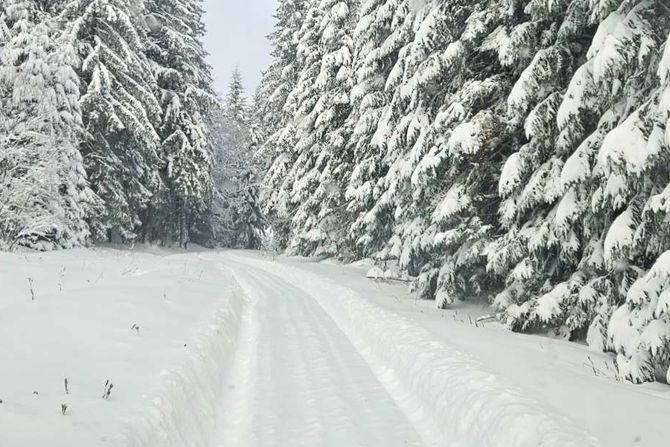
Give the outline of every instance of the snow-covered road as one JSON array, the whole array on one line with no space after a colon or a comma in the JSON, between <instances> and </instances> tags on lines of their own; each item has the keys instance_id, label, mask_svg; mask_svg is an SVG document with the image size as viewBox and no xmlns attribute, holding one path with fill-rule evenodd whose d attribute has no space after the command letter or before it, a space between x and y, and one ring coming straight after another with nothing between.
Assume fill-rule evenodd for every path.
<instances>
[{"instance_id":1,"label":"snow-covered road","mask_svg":"<svg viewBox=\"0 0 670 447\"><path fill-rule=\"evenodd\" d=\"M431 334L402 315L376 306L350 287L298 264L265 260L256 256L229 252L205 258L220 263L221 268L232 271L250 303L242 327L242 345L238 344L237 361L227 395L223 399L220 447L227 445L260 446L329 445L335 446L418 445L461 447L499 446L532 447L596 446L599 442L579 423L540 404L466 354L435 340Z\"/></svg>"},{"instance_id":2,"label":"snow-covered road","mask_svg":"<svg viewBox=\"0 0 670 447\"><path fill-rule=\"evenodd\" d=\"M222 417L217 440L219 446L254 447L285 446L389 446L418 446L424 444L409 421L374 375L365 361L338 327L313 298L284 279L259 268L228 261L224 264L233 270L249 302L244 315L233 369L226 379L227 385L223 398Z\"/></svg>"},{"instance_id":3,"label":"snow-covered road","mask_svg":"<svg viewBox=\"0 0 670 447\"><path fill-rule=\"evenodd\" d=\"M494 322L474 326L471 320L489 309L466 307L444 311L410 297L404 285L367 281L364 266L341 266L295 258L271 258L255 252L205 251L185 253L149 248L122 250L105 248L52 253L0 254L0 447L268 447L323 446L343 447L410 446L479 447L658 447L670 436L670 427L665 423L670 402L668 388L660 383L635 386L612 380L609 356L563 340L511 333ZM115 384L110 399L100 398L107 379Z\"/></svg>"}]
</instances>

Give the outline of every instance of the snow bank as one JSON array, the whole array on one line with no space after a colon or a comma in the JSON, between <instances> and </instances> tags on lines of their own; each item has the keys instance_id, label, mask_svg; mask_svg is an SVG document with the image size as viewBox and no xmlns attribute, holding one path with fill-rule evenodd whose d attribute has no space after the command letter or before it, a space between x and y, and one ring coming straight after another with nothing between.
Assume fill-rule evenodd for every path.
<instances>
[{"instance_id":1,"label":"snow bank","mask_svg":"<svg viewBox=\"0 0 670 447\"><path fill-rule=\"evenodd\" d=\"M183 364L175 368L163 370L161 374L161 389L156 396L152 398L149 406L143 409L133 418L128 418L126 431L116 443L121 447L192 447L210 445L212 435L215 431L217 419L217 409L223 389L223 382L230 352L234 349L239 325L242 306L241 290L226 305L215 313L208 327L202 330Z\"/></svg>"},{"instance_id":2,"label":"snow bank","mask_svg":"<svg viewBox=\"0 0 670 447\"><path fill-rule=\"evenodd\" d=\"M0 254L0 405L0 447L93 447L105 445L124 447L197 447L209 445L229 352L235 344L244 298L232 275L194 254L174 255L103 249L99 250L76 250L54 253ZM101 398L107 379L114 385L109 399ZM69 382L69 395L64 390L64 378ZM62 404L67 405L66 415L61 414Z\"/></svg>"},{"instance_id":3,"label":"snow bank","mask_svg":"<svg viewBox=\"0 0 670 447\"><path fill-rule=\"evenodd\" d=\"M569 419L546 408L520 392L467 355L438 341L425 329L414 324L405 317L374 305L351 290L324 277L284 265L235 257L239 261L253 264L282 276L315 298L349 337L384 385L429 444L440 445L481 447L485 446L548 447L587 446L598 445L597 440Z\"/></svg>"}]
</instances>

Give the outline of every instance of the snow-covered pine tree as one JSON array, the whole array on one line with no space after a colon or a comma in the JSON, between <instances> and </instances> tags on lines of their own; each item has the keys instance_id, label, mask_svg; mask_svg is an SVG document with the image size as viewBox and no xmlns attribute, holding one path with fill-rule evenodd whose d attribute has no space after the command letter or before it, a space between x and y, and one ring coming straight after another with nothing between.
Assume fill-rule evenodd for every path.
<instances>
[{"instance_id":1,"label":"snow-covered pine tree","mask_svg":"<svg viewBox=\"0 0 670 447\"><path fill-rule=\"evenodd\" d=\"M495 214L490 211L497 199L495 192L487 191L497 175L497 170L504 133L493 117L500 111L502 92L507 81L501 76L489 41L500 22L501 6L491 3L437 1L413 6L408 16L411 20L410 43L400 51L400 58L387 83L395 87L393 100L379 127L388 142L386 153L389 169L379 186L379 199L366 218L371 228L389 220L393 221L393 234L376 257L388 267L389 262L398 263L402 271L419 276L418 294L423 297L433 297L439 284L443 303L466 296L480 294L486 280L483 249L494 228Z\"/></svg>"},{"instance_id":2,"label":"snow-covered pine tree","mask_svg":"<svg viewBox=\"0 0 670 447\"><path fill-rule=\"evenodd\" d=\"M0 4L0 42L3 46L5 45L9 35L8 27L6 21L7 20L6 13L6 7L4 2Z\"/></svg>"},{"instance_id":3,"label":"snow-covered pine tree","mask_svg":"<svg viewBox=\"0 0 670 447\"><path fill-rule=\"evenodd\" d=\"M302 25L302 21L305 13L305 0L279 0L275 16L276 20L274 29L269 38L273 47L272 54L273 60L270 66L263 74L259 89L266 101L257 108L258 118L266 129L267 137L261 149L262 156L271 164L275 157L284 151L282 145L282 135L284 128L292 120L294 111L288 103L289 95L296 86L298 73L297 58L298 33Z\"/></svg>"},{"instance_id":4,"label":"snow-covered pine tree","mask_svg":"<svg viewBox=\"0 0 670 447\"><path fill-rule=\"evenodd\" d=\"M139 3L128 0L93 0L85 2L71 0L66 9L68 16L64 18L72 23L73 38L83 62L79 68L79 76L83 85L83 94L80 101L86 137L80 146L93 191L103 200L103 210L91 217L91 224L97 238L126 241L136 239L142 222L141 217L160 181L161 160L158 152L160 138L155 129L161 120L161 105L156 97L157 85L145 52L147 40L146 35L144 2Z\"/></svg>"},{"instance_id":5,"label":"snow-covered pine tree","mask_svg":"<svg viewBox=\"0 0 670 447\"><path fill-rule=\"evenodd\" d=\"M252 97L251 101L249 117L249 125L251 137L251 153L254 154L255 162L261 174L268 166L268 160L265 156L262 146L264 142L268 140L268 136L270 131L264 124L263 115L266 106L268 102L268 93L260 84L256 89Z\"/></svg>"},{"instance_id":6,"label":"snow-covered pine tree","mask_svg":"<svg viewBox=\"0 0 670 447\"><path fill-rule=\"evenodd\" d=\"M367 0L361 4L357 26L354 31L354 86L351 93L352 112L347 121L351 134L347 143L348 150L353 156L354 161L346 192L347 206L352 220L351 227L352 237L359 256L371 256L379 252L386 242L387 235L383 231L377 231L378 225L383 229L381 222L371 222L365 217L374 207L377 198L375 192L377 183L385 174L383 163L386 140L385 135L386 129L379 125L386 111L390 110L392 90L386 87L391 71L397 62L400 50L406 42L409 31L405 18L408 12L407 2L403 0Z\"/></svg>"},{"instance_id":7,"label":"snow-covered pine tree","mask_svg":"<svg viewBox=\"0 0 670 447\"><path fill-rule=\"evenodd\" d=\"M518 329L539 325L563 326L562 332L567 336L584 331L586 320L577 303L577 293L584 276L575 272L583 248L580 228L573 227L567 222L574 218L577 195L573 191L560 201L565 191L561 181L561 172L568 157L574 149L566 131L561 134L557 117L559 108L571 78L582 61L594 32L598 14L590 19L589 7L604 8L604 4L594 5L582 0L558 3L544 0L521 3L517 14L521 19L505 36L499 51L501 64L520 68L507 101L507 115L510 127L515 133L514 147L519 149L508 158L501 174L499 192L503 200L500 208L501 220L505 233L490 250L489 270L504 278L506 287L493 301L503 319L510 327Z\"/></svg>"},{"instance_id":8,"label":"snow-covered pine tree","mask_svg":"<svg viewBox=\"0 0 670 447\"><path fill-rule=\"evenodd\" d=\"M323 0L310 6L319 9L323 15L317 31L319 36L318 46L321 57L314 85L313 105L304 122L300 135L306 150L296 164L298 171L292 190L297 209L292 221L293 236L290 248L294 253L347 256L349 248L349 232L343 222L349 222L344 201L344 190L351 168L352 158L347 148L348 132L344 124L351 110L350 95L353 84L353 33L358 1Z\"/></svg>"},{"instance_id":9,"label":"snow-covered pine tree","mask_svg":"<svg viewBox=\"0 0 670 447\"><path fill-rule=\"evenodd\" d=\"M630 113L647 102L654 84L653 76L657 50L668 31L660 22L652 18L662 6L659 2L611 2L607 5L581 4L579 14L570 15L570 7L560 29L558 43L564 45L566 40L560 41L562 30L568 30L567 37L584 36L591 26L600 24L591 42L584 62L574 73L566 90L558 93L558 101L550 107L554 116L547 133L553 137L545 147L553 148L549 162L555 166L551 169L537 169L529 181L520 174L528 163L528 157L509 160L503 175L508 174L508 185L501 183L501 189L515 184L528 184L523 190L538 192L514 199L506 211L526 202L523 197L535 197L532 209L539 210L539 203L551 204L547 214L536 214L535 224L523 224L516 236L509 232L505 238L515 246L515 239L529 242L528 248L519 246L519 252L530 253L512 271L511 292L522 300L509 303L510 288L499 296L498 302L510 319L526 325L547 324L561 328L565 336L586 333L588 342L594 348L607 349L606 337L607 325L614 307L621 302L631 284L640 273L640 267L649 268L648 262L636 257L631 242L647 190L640 185L647 183L637 169L614 162L602 162L608 158L602 155L609 134L621 123L632 123L636 118ZM541 114L531 111L526 122L526 131L536 135L530 142L531 148L537 139ZM544 91L546 82L532 81ZM499 254L509 252L497 246Z\"/></svg>"},{"instance_id":10,"label":"snow-covered pine tree","mask_svg":"<svg viewBox=\"0 0 670 447\"><path fill-rule=\"evenodd\" d=\"M238 68L235 68L232 74L227 93L224 102L224 115L230 120L241 125L246 126L248 125L250 112L246 96L244 85L241 74Z\"/></svg>"},{"instance_id":11,"label":"snow-covered pine tree","mask_svg":"<svg viewBox=\"0 0 670 447\"><path fill-rule=\"evenodd\" d=\"M78 80L73 68L78 61L65 31L60 30L56 18L38 2L31 0L8 0L3 15L6 25L1 32L4 41L0 49L0 238L4 246L18 244L38 249L66 248L86 244L90 235L89 228L85 220L96 200L88 187L78 144L81 133L81 114L78 105Z\"/></svg>"},{"instance_id":12,"label":"snow-covered pine tree","mask_svg":"<svg viewBox=\"0 0 670 447\"><path fill-rule=\"evenodd\" d=\"M229 247L260 248L266 225L260 207L259 192L259 164L257 156L257 137L254 133L250 110L247 104L241 74L235 69L223 107L215 119L214 162L214 193L211 228L215 244Z\"/></svg>"},{"instance_id":13,"label":"snow-covered pine tree","mask_svg":"<svg viewBox=\"0 0 670 447\"><path fill-rule=\"evenodd\" d=\"M382 44L397 53L387 62L391 65L386 68L383 89L388 98L387 102L382 108L379 121L370 141L370 150L379 152L378 166L371 179L372 195L371 201L366 207L361 201L361 193L365 193L365 186L349 199L352 212L354 236L358 246L362 248L372 257L384 266L388 267L389 262L396 265L400 256L400 240L394 232L396 225L395 205L393 201L393 191L389 180L394 176L389 172L395 168L395 163L402 148L402 138L397 138L396 129L403 116L405 103L400 94L400 87L404 81L404 74L408 60L408 56L416 30L417 15L422 15L424 3L405 0L388 2L386 6L394 9L390 33ZM360 168L355 164L347 191L351 194L362 180ZM365 206L361 214L355 215L358 206ZM354 62L358 66L361 62L357 57ZM366 161L361 160L364 166Z\"/></svg>"},{"instance_id":14,"label":"snow-covered pine tree","mask_svg":"<svg viewBox=\"0 0 670 447\"><path fill-rule=\"evenodd\" d=\"M183 247L194 237L203 243L203 231L212 196L212 157L211 140L206 116L219 105L212 88L211 70L205 60L206 55L202 43L204 28L202 21L202 0L150 0L147 5L150 46L147 53L160 91L159 95L162 108L162 118L158 131L161 143L160 155L163 166L161 170L162 182L156 183L158 187L143 219L146 236L150 239L159 239L167 242L175 240Z\"/></svg>"},{"instance_id":15,"label":"snow-covered pine tree","mask_svg":"<svg viewBox=\"0 0 670 447\"><path fill-rule=\"evenodd\" d=\"M259 141L261 137L261 129L255 117L259 115L258 108L262 98L254 97L251 107L247 102L241 74L236 68L233 74L224 109L227 126L235 142L230 146L234 149L233 158L227 161L237 167L231 179L236 183L232 202L233 206L233 226L235 234L235 242L233 246L238 246L250 249L256 249L260 248L266 228L266 223L260 207L260 177L261 165L258 152Z\"/></svg>"},{"instance_id":16,"label":"snow-covered pine tree","mask_svg":"<svg viewBox=\"0 0 670 447\"><path fill-rule=\"evenodd\" d=\"M291 120L287 122L281 133L275 132L270 141L277 136L281 139L275 145L277 153L265 177L262 198L264 212L273 224L274 245L284 249L288 244L294 230L292 221L296 215L296 205L306 198L294 193L294 186L303 175L312 156L314 118L311 114L316 102L316 80L321 68L321 60L319 27L323 13L319 7L319 0L308 0L305 4L306 11L303 18L300 22L301 26L296 35L296 58L297 82L287 98L285 108L287 112L291 111Z\"/></svg>"},{"instance_id":17,"label":"snow-covered pine tree","mask_svg":"<svg viewBox=\"0 0 670 447\"><path fill-rule=\"evenodd\" d=\"M285 178L295 159L296 129L293 124L298 108L298 81L306 62L305 53L298 54L304 46L299 47L301 41L305 44L305 36L301 33L311 29L303 26L307 11L307 0L279 0L276 17L277 22L270 38L274 48L272 53L274 60L261 81L261 90L268 93L266 105L258 110L259 119L268 132L268 136L260 147L260 154L267 170L261 190L261 200L264 212L268 220L272 223L274 244L279 247L286 247L289 234L290 217L281 211L279 204L287 199L285 193L280 196Z\"/></svg>"},{"instance_id":18,"label":"snow-covered pine tree","mask_svg":"<svg viewBox=\"0 0 670 447\"><path fill-rule=\"evenodd\" d=\"M600 31L590 51L595 61L593 75L597 86L611 85L616 87L607 92L607 113L617 117L602 140L593 169L594 178L601 184L593 190L591 214L605 216L602 248L604 264L610 271L615 295L601 305L600 318L607 318L616 305L622 304L613 313L608 325L606 347L617 351L617 367L621 376L637 382L657 377L670 378L670 321L667 297L667 251L670 245L666 206L670 173L669 163L670 141L668 126L670 115L669 87L670 61L670 8L665 1L625 2L608 17L608 26ZM603 332L600 326L592 325L591 332Z\"/></svg>"},{"instance_id":19,"label":"snow-covered pine tree","mask_svg":"<svg viewBox=\"0 0 670 447\"><path fill-rule=\"evenodd\" d=\"M391 97L390 102L384 108L372 142L379 150L382 155L379 168L380 176L373 188L373 203L362 218L365 225L361 236L357 235L359 240L373 247L374 252L370 254L387 269L398 265L402 252L402 244L397 223L402 211L397 194L401 155L406 151L407 145L412 143L408 138L407 130L412 118L407 112L409 102L406 94L408 90L407 83L410 76L411 53L418 27L427 10L427 3L403 0L396 5L393 21L393 29L386 41L398 48L398 54L385 81L384 89ZM410 139L417 136L411 134ZM414 122L419 126L419 121Z\"/></svg>"},{"instance_id":20,"label":"snow-covered pine tree","mask_svg":"<svg viewBox=\"0 0 670 447\"><path fill-rule=\"evenodd\" d=\"M402 169L404 176L402 188L405 192L402 234L403 250L401 266L413 269L419 276L416 286L420 297L438 297L438 306L445 306L459 300L485 298L497 284L486 270L486 249L499 225L497 215L498 195L495 189L503 156L510 151L511 139L504 121L505 99L513 74L512 70L500 64L497 57L499 31L515 19L509 15L506 2L433 2L418 31L413 52L418 58L411 79L423 102L416 106L424 123L414 132L417 138L404 157Z\"/></svg>"}]
</instances>

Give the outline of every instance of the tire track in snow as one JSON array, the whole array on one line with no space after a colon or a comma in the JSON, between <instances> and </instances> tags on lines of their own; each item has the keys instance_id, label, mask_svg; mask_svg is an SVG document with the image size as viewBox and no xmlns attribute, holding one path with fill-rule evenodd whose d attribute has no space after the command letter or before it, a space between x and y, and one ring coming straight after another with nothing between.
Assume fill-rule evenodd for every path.
<instances>
[{"instance_id":1,"label":"tire track in snow","mask_svg":"<svg viewBox=\"0 0 670 447\"><path fill-rule=\"evenodd\" d=\"M258 324L256 312L256 300L247 294L245 288L240 284L247 302L242 314L236 349L232 366L224 379L225 383L221 401L227 403L219 422L218 430L227 433L226 446L244 446L246 433L250 432L253 422L249 417L251 415L250 406L254 398L254 386L250 379L252 373L258 366ZM220 415L223 410L219 409Z\"/></svg>"},{"instance_id":2,"label":"tire track in snow","mask_svg":"<svg viewBox=\"0 0 670 447\"><path fill-rule=\"evenodd\" d=\"M293 284L316 302L333 318L366 360L381 382L429 444L470 447L501 446L530 447L583 447L600 445L596 439L566 415L554 413L550 408L544 408L531 398L525 395L466 354L435 340L430 333L398 314L379 308L347 288L325 277L291 266L230 254L226 258L242 263L248 268L261 269L281 277L282 281Z\"/></svg>"},{"instance_id":3,"label":"tire track in snow","mask_svg":"<svg viewBox=\"0 0 670 447\"><path fill-rule=\"evenodd\" d=\"M251 303L243 322L242 341L230 379L237 387L224 391L221 413L220 434L216 446L254 447L277 446L311 446L354 447L385 446L392 447L424 445L416 431L374 375L363 358L333 321L312 297L273 274L241 264L226 261L224 265L230 267Z\"/></svg>"}]
</instances>

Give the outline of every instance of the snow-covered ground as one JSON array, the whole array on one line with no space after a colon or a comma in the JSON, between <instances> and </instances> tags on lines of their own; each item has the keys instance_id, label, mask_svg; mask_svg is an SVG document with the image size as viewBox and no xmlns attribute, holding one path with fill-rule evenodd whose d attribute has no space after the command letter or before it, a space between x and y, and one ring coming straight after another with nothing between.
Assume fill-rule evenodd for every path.
<instances>
[{"instance_id":1,"label":"snow-covered ground","mask_svg":"<svg viewBox=\"0 0 670 447\"><path fill-rule=\"evenodd\" d=\"M237 334L243 301L237 284L228 272L193 255L159 256L147 253L100 249L41 254L0 254L0 433L0 447L93 447L97 445L160 446L208 445L222 388L224 365ZM102 398L108 379L113 386L108 400ZM65 378L69 383L69 395L65 393ZM67 405L66 415L62 415L62 404ZM35 300L30 293L31 281Z\"/></svg>"},{"instance_id":2,"label":"snow-covered ground","mask_svg":"<svg viewBox=\"0 0 670 447\"><path fill-rule=\"evenodd\" d=\"M43 254L0 254L0 447L93 447L97 445L148 447L195 446L430 446L663 446L669 437L670 388L661 384L633 385L613 380L611 359L572 342L509 332L492 322L473 324L487 310L473 305L446 312L408 297L405 284L370 281L365 278L366 266L344 266L244 252L191 252L186 254L155 250L117 250L108 248ZM114 384L109 399L102 399L107 379ZM64 378L68 378L69 394L65 393Z\"/></svg>"}]
</instances>

